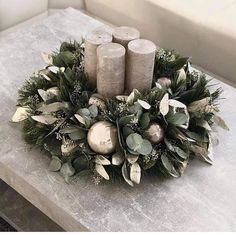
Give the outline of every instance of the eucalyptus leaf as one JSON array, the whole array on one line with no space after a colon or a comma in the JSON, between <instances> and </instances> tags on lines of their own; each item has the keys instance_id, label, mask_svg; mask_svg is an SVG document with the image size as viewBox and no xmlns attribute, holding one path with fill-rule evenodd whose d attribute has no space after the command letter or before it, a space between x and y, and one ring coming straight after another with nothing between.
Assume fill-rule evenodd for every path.
<instances>
[{"instance_id":1,"label":"eucalyptus leaf","mask_svg":"<svg viewBox=\"0 0 236 235\"><path fill-rule=\"evenodd\" d=\"M52 159L49 166L49 170L55 172L55 171L59 171L61 168L61 160L59 158L56 157L52 158Z\"/></svg>"},{"instance_id":2,"label":"eucalyptus leaf","mask_svg":"<svg viewBox=\"0 0 236 235\"><path fill-rule=\"evenodd\" d=\"M161 160L163 165L169 174L174 177L178 177L179 175L178 173L171 162L170 161L166 154L164 152L161 156Z\"/></svg>"},{"instance_id":3,"label":"eucalyptus leaf","mask_svg":"<svg viewBox=\"0 0 236 235\"><path fill-rule=\"evenodd\" d=\"M89 109L85 108L80 109L78 110L78 114L79 114L84 117L85 116L90 116L90 112Z\"/></svg>"},{"instance_id":4,"label":"eucalyptus leaf","mask_svg":"<svg viewBox=\"0 0 236 235\"><path fill-rule=\"evenodd\" d=\"M77 130L68 134L71 140L80 140L86 138L86 136L87 136L85 131L77 128Z\"/></svg>"},{"instance_id":5,"label":"eucalyptus leaf","mask_svg":"<svg viewBox=\"0 0 236 235\"><path fill-rule=\"evenodd\" d=\"M183 113L177 113L173 114L169 116L168 115L167 122L172 124L176 126L180 126L184 124L188 121L188 117Z\"/></svg>"},{"instance_id":6,"label":"eucalyptus leaf","mask_svg":"<svg viewBox=\"0 0 236 235\"><path fill-rule=\"evenodd\" d=\"M72 166L71 163L67 163L69 162L65 163L64 163L61 168L60 170L61 174L65 177L70 177L74 175L75 174L75 170Z\"/></svg>"},{"instance_id":7,"label":"eucalyptus leaf","mask_svg":"<svg viewBox=\"0 0 236 235\"><path fill-rule=\"evenodd\" d=\"M142 142L140 147L136 150L137 152L145 156L146 155L150 154L152 151L152 146L150 142L151 141L149 141L145 139L143 139L143 142Z\"/></svg>"},{"instance_id":8,"label":"eucalyptus leaf","mask_svg":"<svg viewBox=\"0 0 236 235\"><path fill-rule=\"evenodd\" d=\"M90 116L94 118L97 117L98 113L98 109L96 105L91 105L88 109L90 113Z\"/></svg>"},{"instance_id":9,"label":"eucalyptus leaf","mask_svg":"<svg viewBox=\"0 0 236 235\"><path fill-rule=\"evenodd\" d=\"M132 133L134 134L131 134L127 137L126 142L127 146L131 149L135 151L140 147L143 141L142 137L140 137L142 136L136 133Z\"/></svg>"},{"instance_id":10,"label":"eucalyptus leaf","mask_svg":"<svg viewBox=\"0 0 236 235\"><path fill-rule=\"evenodd\" d=\"M135 115L134 114L130 114L132 115L122 116L119 120L119 124L122 125L126 125L131 123L133 119L134 120L135 119Z\"/></svg>"},{"instance_id":11,"label":"eucalyptus leaf","mask_svg":"<svg viewBox=\"0 0 236 235\"><path fill-rule=\"evenodd\" d=\"M145 129L149 126L150 122L150 114L148 113L143 113L141 116L141 117L139 121L140 125L142 129Z\"/></svg>"}]
</instances>

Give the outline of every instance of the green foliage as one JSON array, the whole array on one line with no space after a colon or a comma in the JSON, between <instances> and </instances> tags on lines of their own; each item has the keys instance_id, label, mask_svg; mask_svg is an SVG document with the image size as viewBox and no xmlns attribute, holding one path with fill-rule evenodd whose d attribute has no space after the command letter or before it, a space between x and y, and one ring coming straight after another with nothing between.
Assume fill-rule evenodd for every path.
<instances>
[{"instance_id":1,"label":"green foliage","mask_svg":"<svg viewBox=\"0 0 236 235\"><path fill-rule=\"evenodd\" d=\"M153 86L149 92L141 93L135 89L130 95L104 99L104 107L89 103L90 96L94 94L94 90L88 85L83 67L84 57L83 43L73 42L62 42L59 51L52 54L53 64L43 69L26 81L19 91L18 105L22 107L29 107L29 116L23 123L23 134L27 143L45 150L53 156L49 168L53 171L60 171L68 183L70 177L76 173L87 172L96 172L96 163L99 165L100 175L114 179L123 177L128 184L132 185L139 182L141 168L143 172L153 169L174 177L182 175L189 162L190 156L196 156L209 163L212 162L209 154L211 141L210 137L211 125L216 124L227 130L226 123L216 114L218 110L218 100L222 91L221 87L215 90L209 89L210 84L205 75L191 70L189 59L181 57L173 51L160 49L156 54L153 82ZM103 161L98 162L96 155L90 148L87 142L87 133L92 124L101 120L106 120L116 125L119 143L116 150L116 164L110 164L111 155L99 156ZM159 142L154 142L145 133L151 123L158 123L164 132L164 138ZM170 86L163 87L156 83L160 77L167 77L170 81ZM49 87L54 92L52 98L46 99L43 94L47 94ZM34 120L50 120L54 120L49 123L42 123ZM100 176L96 173L93 178L99 181ZM108 161L109 165L102 166Z\"/></svg>"}]
</instances>

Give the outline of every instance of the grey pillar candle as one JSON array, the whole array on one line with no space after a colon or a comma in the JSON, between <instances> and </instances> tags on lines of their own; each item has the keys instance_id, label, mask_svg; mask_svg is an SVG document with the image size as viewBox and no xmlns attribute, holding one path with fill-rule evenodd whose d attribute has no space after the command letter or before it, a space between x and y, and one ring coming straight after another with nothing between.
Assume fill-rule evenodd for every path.
<instances>
[{"instance_id":1,"label":"grey pillar candle","mask_svg":"<svg viewBox=\"0 0 236 235\"><path fill-rule=\"evenodd\" d=\"M119 27L115 28L112 35L113 35L113 42L118 43L122 45L126 48L127 48L129 42L136 39L140 38L140 33L137 29L130 27L124 26Z\"/></svg>"},{"instance_id":2,"label":"grey pillar candle","mask_svg":"<svg viewBox=\"0 0 236 235\"><path fill-rule=\"evenodd\" d=\"M97 87L98 93L106 97L114 97L114 96L123 94L124 90L125 70L125 54L126 50L125 49L122 45L115 43L107 43L109 44L100 45L97 50L97 57L98 61L97 66Z\"/></svg>"},{"instance_id":3,"label":"grey pillar candle","mask_svg":"<svg viewBox=\"0 0 236 235\"><path fill-rule=\"evenodd\" d=\"M126 74L125 87L126 93L130 93L133 89L137 89L141 92L151 89L152 82L153 76L154 64L156 48L156 45L152 42L148 40L142 39L132 40L128 45L127 56L126 62L127 60L126 69Z\"/></svg>"},{"instance_id":4,"label":"grey pillar candle","mask_svg":"<svg viewBox=\"0 0 236 235\"><path fill-rule=\"evenodd\" d=\"M85 72L87 75L88 79L88 83L94 88L95 88L97 84L96 79L97 81L97 47L102 44L108 43L112 41L112 35L109 33L104 31L98 30L96 30L91 32L85 36L85 49L84 66Z\"/></svg>"}]
</instances>

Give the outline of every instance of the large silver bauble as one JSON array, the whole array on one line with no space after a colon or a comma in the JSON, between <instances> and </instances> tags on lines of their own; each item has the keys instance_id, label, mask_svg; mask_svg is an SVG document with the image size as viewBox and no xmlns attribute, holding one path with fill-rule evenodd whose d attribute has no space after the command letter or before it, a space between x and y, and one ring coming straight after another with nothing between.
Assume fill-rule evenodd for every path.
<instances>
[{"instance_id":1,"label":"large silver bauble","mask_svg":"<svg viewBox=\"0 0 236 235\"><path fill-rule=\"evenodd\" d=\"M169 78L165 77L162 77L158 79L157 82L158 83L163 87L167 87L166 88L170 87L171 83L171 80Z\"/></svg>"},{"instance_id":2,"label":"large silver bauble","mask_svg":"<svg viewBox=\"0 0 236 235\"><path fill-rule=\"evenodd\" d=\"M156 143L156 144L161 142L163 140L164 136L164 131L163 129L159 124L152 122L145 131L144 134L145 138L152 142L152 143Z\"/></svg>"},{"instance_id":3,"label":"large silver bauble","mask_svg":"<svg viewBox=\"0 0 236 235\"><path fill-rule=\"evenodd\" d=\"M116 146L118 142L117 128L114 125L109 122L105 121L100 121L96 123L88 130L87 140L90 147L94 152L102 154L109 154L115 151Z\"/></svg>"}]
</instances>

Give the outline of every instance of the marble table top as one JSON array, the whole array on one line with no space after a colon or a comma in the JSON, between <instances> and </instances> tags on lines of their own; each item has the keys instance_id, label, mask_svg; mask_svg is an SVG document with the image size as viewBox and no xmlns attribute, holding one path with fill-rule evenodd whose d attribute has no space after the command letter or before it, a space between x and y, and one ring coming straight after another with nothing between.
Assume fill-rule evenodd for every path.
<instances>
[{"instance_id":1,"label":"marble table top","mask_svg":"<svg viewBox=\"0 0 236 235\"><path fill-rule=\"evenodd\" d=\"M48 171L49 159L36 150L30 150L25 144L21 136L20 126L9 122L15 110L18 89L26 78L34 71L41 68L44 64L40 56L41 51L49 52L55 50L63 40L74 39L78 40L90 30L100 27L106 27L101 23L71 8L65 10L29 27L22 29L0 38L0 175L2 179L67 231L204 231L236 231L236 169L236 109L233 103L236 99L236 90L222 82L218 82L224 90L221 106L222 110L221 115L229 125L230 132L219 130L218 136L221 143L214 148L214 165L210 166L197 160L192 160L184 176L178 179L163 179L157 176L143 177L141 184L133 188L125 184L114 183L116 184L107 183L96 186L85 178L80 178L69 184L65 183L63 179L59 174Z\"/></svg>"}]
</instances>

